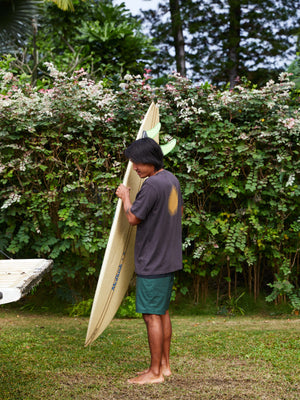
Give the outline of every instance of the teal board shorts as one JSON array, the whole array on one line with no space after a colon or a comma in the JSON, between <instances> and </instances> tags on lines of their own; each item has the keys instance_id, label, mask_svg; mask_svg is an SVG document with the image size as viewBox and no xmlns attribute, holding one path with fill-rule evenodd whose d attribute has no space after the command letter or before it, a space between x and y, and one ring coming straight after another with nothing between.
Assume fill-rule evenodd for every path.
<instances>
[{"instance_id":1,"label":"teal board shorts","mask_svg":"<svg viewBox=\"0 0 300 400\"><path fill-rule=\"evenodd\" d=\"M169 308L172 291L174 280L174 273L170 273L172 274L158 275L148 277L144 276L137 276L136 281L136 312L139 313L145 314L164 315Z\"/></svg>"}]
</instances>

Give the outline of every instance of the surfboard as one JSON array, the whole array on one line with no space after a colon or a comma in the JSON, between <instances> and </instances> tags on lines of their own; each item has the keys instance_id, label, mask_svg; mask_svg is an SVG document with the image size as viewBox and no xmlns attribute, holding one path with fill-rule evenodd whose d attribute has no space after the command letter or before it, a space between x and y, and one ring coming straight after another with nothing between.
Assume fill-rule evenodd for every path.
<instances>
[{"instance_id":1,"label":"surfboard","mask_svg":"<svg viewBox=\"0 0 300 400\"><path fill-rule=\"evenodd\" d=\"M130 225L122 208L122 202L119 198L116 209L98 281L91 311L85 343L85 347L89 345L105 330L115 315L129 286L129 284L134 272L134 248L136 232L136 228ZM151 137L159 143L159 130L160 128L158 107L152 102L142 122L136 138L136 140L145 136ZM129 161L123 181L123 184L131 188L130 193L132 203L143 182L132 168L132 163ZM170 141L166 146L165 151L170 151L173 145Z\"/></svg>"}]
</instances>

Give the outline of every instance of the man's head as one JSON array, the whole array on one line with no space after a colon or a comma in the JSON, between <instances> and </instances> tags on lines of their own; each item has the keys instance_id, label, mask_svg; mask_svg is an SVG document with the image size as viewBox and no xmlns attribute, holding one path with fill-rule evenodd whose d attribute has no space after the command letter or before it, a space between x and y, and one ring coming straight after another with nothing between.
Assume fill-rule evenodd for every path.
<instances>
[{"instance_id":1,"label":"man's head","mask_svg":"<svg viewBox=\"0 0 300 400\"><path fill-rule=\"evenodd\" d=\"M153 165L155 172L163 168L163 155L162 151L160 147L153 139L147 137L145 138L139 139L135 141L125 150L125 154L126 158L130 159L134 164L144 164Z\"/></svg>"}]
</instances>

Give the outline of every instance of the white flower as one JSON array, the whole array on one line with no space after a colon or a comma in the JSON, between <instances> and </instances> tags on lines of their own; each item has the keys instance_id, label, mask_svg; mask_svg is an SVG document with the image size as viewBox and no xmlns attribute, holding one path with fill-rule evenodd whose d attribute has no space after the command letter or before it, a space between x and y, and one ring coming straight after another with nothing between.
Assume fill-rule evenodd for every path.
<instances>
[{"instance_id":1,"label":"white flower","mask_svg":"<svg viewBox=\"0 0 300 400\"><path fill-rule=\"evenodd\" d=\"M122 89L126 89L128 86L128 84L124 83L120 83L119 87Z\"/></svg>"},{"instance_id":2,"label":"white flower","mask_svg":"<svg viewBox=\"0 0 300 400\"><path fill-rule=\"evenodd\" d=\"M10 72L8 72L3 75L3 80L6 81L11 81L13 78L13 74Z\"/></svg>"},{"instance_id":3,"label":"white flower","mask_svg":"<svg viewBox=\"0 0 300 400\"><path fill-rule=\"evenodd\" d=\"M292 186L295 180L295 175L294 173L290 175L286 184L286 187L291 186Z\"/></svg>"},{"instance_id":4,"label":"white flower","mask_svg":"<svg viewBox=\"0 0 300 400\"><path fill-rule=\"evenodd\" d=\"M210 112L210 116L214 117L216 120L222 121L222 118L220 114L216 111L211 113Z\"/></svg>"},{"instance_id":5,"label":"white flower","mask_svg":"<svg viewBox=\"0 0 300 400\"><path fill-rule=\"evenodd\" d=\"M16 203L20 201L21 195L15 193L11 193L8 199L5 201L1 207L1 209L5 209L9 207L14 203Z\"/></svg>"},{"instance_id":6,"label":"white flower","mask_svg":"<svg viewBox=\"0 0 300 400\"><path fill-rule=\"evenodd\" d=\"M278 154L277 155L277 161L280 162L283 160L283 157Z\"/></svg>"},{"instance_id":7,"label":"white flower","mask_svg":"<svg viewBox=\"0 0 300 400\"><path fill-rule=\"evenodd\" d=\"M268 101L266 104L269 109L271 109L277 104L273 101Z\"/></svg>"},{"instance_id":8,"label":"white flower","mask_svg":"<svg viewBox=\"0 0 300 400\"><path fill-rule=\"evenodd\" d=\"M79 113L79 117L80 117L86 121L89 122L93 122L101 119L100 118L100 117L93 114L89 112L83 111Z\"/></svg>"},{"instance_id":9,"label":"white flower","mask_svg":"<svg viewBox=\"0 0 300 400\"><path fill-rule=\"evenodd\" d=\"M266 87L269 87L274 85L275 84L274 80L270 79L272 80L270 80L266 83Z\"/></svg>"},{"instance_id":10,"label":"white flower","mask_svg":"<svg viewBox=\"0 0 300 400\"><path fill-rule=\"evenodd\" d=\"M124 79L128 81L133 80L133 76L129 74L126 74L124 77Z\"/></svg>"},{"instance_id":11,"label":"white flower","mask_svg":"<svg viewBox=\"0 0 300 400\"><path fill-rule=\"evenodd\" d=\"M114 161L113 163L113 167L115 167L115 168L121 165L121 162L117 161Z\"/></svg>"},{"instance_id":12,"label":"white flower","mask_svg":"<svg viewBox=\"0 0 300 400\"><path fill-rule=\"evenodd\" d=\"M194 252L194 258L200 258L205 249L205 245L200 245Z\"/></svg>"}]
</instances>

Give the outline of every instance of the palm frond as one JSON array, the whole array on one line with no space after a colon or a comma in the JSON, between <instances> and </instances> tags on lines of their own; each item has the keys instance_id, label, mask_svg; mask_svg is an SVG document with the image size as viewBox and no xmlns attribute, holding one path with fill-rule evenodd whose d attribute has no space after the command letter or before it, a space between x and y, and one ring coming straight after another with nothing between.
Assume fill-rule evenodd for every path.
<instances>
[{"instance_id":1,"label":"palm frond","mask_svg":"<svg viewBox=\"0 0 300 400\"><path fill-rule=\"evenodd\" d=\"M0 0L0 53L12 52L25 43L28 36L33 33L33 21L39 13L43 4L42 0Z\"/></svg>"},{"instance_id":2,"label":"palm frond","mask_svg":"<svg viewBox=\"0 0 300 400\"><path fill-rule=\"evenodd\" d=\"M52 0L59 8L65 11L69 10L74 11L73 0Z\"/></svg>"}]
</instances>

